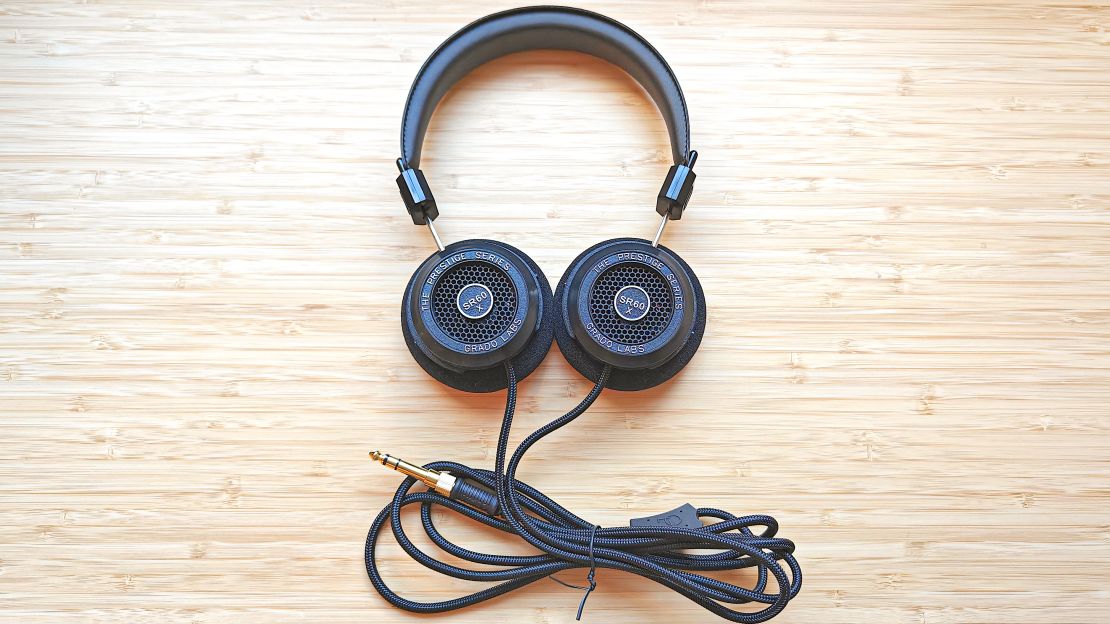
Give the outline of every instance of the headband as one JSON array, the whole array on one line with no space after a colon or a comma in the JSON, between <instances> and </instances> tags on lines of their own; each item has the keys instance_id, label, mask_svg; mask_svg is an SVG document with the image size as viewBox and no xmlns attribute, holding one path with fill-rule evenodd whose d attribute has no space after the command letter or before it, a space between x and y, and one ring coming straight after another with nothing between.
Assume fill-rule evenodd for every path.
<instances>
[{"instance_id":1,"label":"headband","mask_svg":"<svg viewBox=\"0 0 1110 624\"><path fill-rule=\"evenodd\" d=\"M451 87L478 66L506 55L523 51L549 49L581 52L609 62L624 70L646 90L664 118L669 133L673 164L658 196L657 213L679 220L692 191L694 175L691 170L697 154L690 150L689 119L681 87L665 60L644 38L623 24L599 14L577 8L544 6L520 8L493 14L471 23L452 35L433 52L416 75L406 102L401 131L401 157L396 161L401 174L396 180L414 225L424 225L438 217L438 210L424 175L418 168L423 140L435 108Z\"/></svg>"}]
</instances>

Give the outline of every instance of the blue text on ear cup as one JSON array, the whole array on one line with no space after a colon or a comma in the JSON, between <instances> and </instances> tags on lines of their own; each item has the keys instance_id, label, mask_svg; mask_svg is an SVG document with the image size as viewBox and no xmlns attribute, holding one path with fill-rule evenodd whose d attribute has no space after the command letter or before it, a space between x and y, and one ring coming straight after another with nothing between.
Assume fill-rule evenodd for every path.
<instances>
[{"instance_id":1,"label":"blue text on ear cup","mask_svg":"<svg viewBox=\"0 0 1110 624\"><path fill-rule=\"evenodd\" d=\"M454 243L427 258L410 278L402 300L402 328L405 341L414 358L429 375L453 388L470 392L492 392L507 387L502 363L511 358L521 379L536 369L546 355L553 340L553 298L549 283L534 261L515 247L492 240L473 239ZM498 310L476 314L465 308L467 301L458 296L476 280L490 284L465 291L474 298L488 292ZM505 299L515 297L509 310L503 310ZM483 301L475 301L475 305L490 305Z\"/></svg>"},{"instance_id":2,"label":"blue text on ear cup","mask_svg":"<svg viewBox=\"0 0 1110 624\"><path fill-rule=\"evenodd\" d=\"M652 247L648 241L632 238L620 238L599 243L584 251L572 262L558 284L555 294L555 338L564 356L572 366L588 379L596 381L606 363L614 366L608 386L613 389L631 391L651 388L673 377L692 359L700 344L706 325L706 304L703 290L695 274L685 261L665 247ZM675 299L647 303L652 306L667 303L672 306L672 313L685 316L666 320L675 327L669 334L655 327L643 329L637 324L650 319L635 309L625 316L623 310L613 309L617 317L627 316L631 319L604 317L609 294L615 287L619 296L622 283L606 283L605 278L620 270L630 282L657 293L658 289L652 286L652 268L678 291ZM589 280L591 271L597 276Z\"/></svg>"}]
</instances>

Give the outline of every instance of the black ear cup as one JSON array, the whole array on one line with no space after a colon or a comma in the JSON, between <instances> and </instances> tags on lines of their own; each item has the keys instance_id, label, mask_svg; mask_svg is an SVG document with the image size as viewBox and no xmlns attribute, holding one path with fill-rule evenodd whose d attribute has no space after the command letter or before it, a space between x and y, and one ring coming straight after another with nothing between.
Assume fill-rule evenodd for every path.
<instances>
[{"instance_id":1,"label":"black ear cup","mask_svg":"<svg viewBox=\"0 0 1110 624\"><path fill-rule=\"evenodd\" d=\"M555 337L564 356L576 370L592 381L597 380L605 364L613 365L608 388L630 391L651 388L673 377L690 361L700 345L706 322L706 305L702 287L689 265L665 246L654 247L644 239L622 238L602 242L588 249L577 257L560 280L555 293L556 310Z\"/></svg>"},{"instance_id":2,"label":"black ear cup","mask_svg":"<svg viewBox=\"0 0 1110 624\"><path fill-rule=\"evenodd\" d=\"M500 242L476 239L457 242L430 256L422 263L408 283L402 300L402 329L407 346L415 359L431 376L453 388L471 392L491 392L505 388L507 384L503 363L512 358L518 379L522 379L535 370L550 348L554 331L553 299L549 283L536 264L518 249Z\"/></svg>"}]
</instances>

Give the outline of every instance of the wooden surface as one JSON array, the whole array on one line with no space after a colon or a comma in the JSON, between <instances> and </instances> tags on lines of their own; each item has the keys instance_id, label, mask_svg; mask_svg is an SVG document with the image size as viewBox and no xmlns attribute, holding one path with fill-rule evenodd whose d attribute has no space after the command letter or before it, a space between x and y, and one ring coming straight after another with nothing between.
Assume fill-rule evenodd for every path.
<instances>
[{"instance_id":1,"label":"wooden surface","mask_svg":"<svg viewBox=\"0 0 1110 624\"><path fill-rule=\"evenodd\" d=\"M697 358L674 382L649 392L605 394L591 412L535 449L521 475L588 519L610 526L688 502L777 516L807 574L803 591L777 623L1095 622L1110 619L1110 8L1089 3L787 2L584 2L632 25L663 51L682 81L690 107L699 178L691 209L664 237L698 271L709 300L708 332ZM488 467L504 395L470 396L442 388L412 362L398 330L398 301L407 277L432 248L427 232L408 223L393 182L400 114L410 81L426 55L456 28L509 2L281 3L237 0L200 6L164 1L59 3L5 1L0 7L0 616L3 622L398 622L422 619L390 608L372 590L362 568L363 533L398 481L365 457L375 447L420 462L446 458ZM555 281L578 251L607 237L651 235L653 197L668 163L664 127L650 103L620 70L580 55L547 52L513 56L480 69L448 97L435 118L423 165L441 203L444 238L492 237L524 248ZM587 622L692 622L712 619L691 603L636 577L603 570L585 611ZM580 593L544 582L476 609L440 617L449 622L571 622ZM589 387L555 352L523 385L517 437L573 405ZM384 563L392 584L419 599L441 599L476 587L432 575L390 545ZM525 552L455 517L442 517L447 533L476 547Z\"/></svg>"}]
</instances>

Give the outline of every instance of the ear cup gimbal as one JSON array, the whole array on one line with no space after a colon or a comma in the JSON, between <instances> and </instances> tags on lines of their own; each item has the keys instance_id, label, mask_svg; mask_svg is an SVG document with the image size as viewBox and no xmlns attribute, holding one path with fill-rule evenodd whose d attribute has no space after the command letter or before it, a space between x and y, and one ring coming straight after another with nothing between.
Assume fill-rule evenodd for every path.
<instances>
[{"instance_id":1,"label":"ear cup gimbal","mask_svg":"<svg viewBox=\"0 0 1110 624\"><path fill-rule=\"evenodd\" d=\"M657 244L667 221L680 219L692 192L697 154L689 148L689 121L681 88L664 58L639 35L612 19L584 10L555 7L539 7L502 12L474 22L448 38L426 61L410 89L403 120L397 183L413 223L430 227L439 250L423 261L407 285L402 301L402 329L410 352L427 373L453 388L473 392L490 392L507 387L503 364L510 359L521 380L538 366L555 338L572 367L594 382L607 364L613 367L607 386L617 390L638 390L656 386L678 373L695 354L705 329L706 305L700 283L688 264L673 251ZM432 224L440 213L424 174L418 167L422 142L435 107L453 84L482 63L511 53L536 49L572 50L592 55L621 67L644 87L666 120L674 162L657 197L656 212L662 217L654 240L619 238L598 243L578 256L563 275L554 296L543 273L526 254L507 244L489 240L466 240L443 246Z\"/></svg>"}]
</instances>

